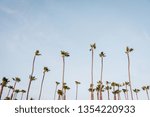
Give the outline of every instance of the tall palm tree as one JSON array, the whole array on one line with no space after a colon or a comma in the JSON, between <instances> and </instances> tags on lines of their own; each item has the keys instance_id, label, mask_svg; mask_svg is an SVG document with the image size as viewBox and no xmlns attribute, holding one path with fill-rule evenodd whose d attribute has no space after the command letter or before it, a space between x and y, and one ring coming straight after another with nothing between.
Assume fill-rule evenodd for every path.
<instances>
[{"instance_id":1,"label":"tall palm tree","mask_svg":"<svg viewBox=\"0 0 150 117\"><path fill-rule=\"evenodd\" d=\"M60 100L63 94L62 90L59 90L57 91L58 95L58 100Z\"/></svg>"},{"instance_id":2,"label":"tall palm tree","mask_svg":"<svg viewBox=\"0 0 150 117\"><path fill-rule=\"evenodd\" d=\"M51 71L47 68L49 67L44 67L43 72L43 77L41 83L40 92L39 97L39 101L41 99L42 91L44 81L45 75L45 73Z\"/></svg>"},{"instance_id":3,"label":"tall palm tree","mask_svg":"<svg viewBox=\"0 0 150 117\"><path fill-rule=\"evenodd\" d=\"M62 98L63 100L63 95L64 91L63 93L64 81L65 83L64 79L65 69L65 57L69 57L70 56L68 52L64 51L61 51L61 55L63 60L63 67L62 80Z\"/></svg>"},{"instance_id":4,"label":"tall palm tree","mask_svg":"<svg viewBox=\"0 0 150 117\"><path fill-rule=\"evenodd\" d=\"M106 85L105 90L107 90L107 91L108 100L110 100L110 91L112 88L113 87L109 86L110 82L106 81Z\"/></svg>"},{"instance_id":5,"label":"tall palm tree","mask_svg":"<svg viewBox=\"0 0 150 117\"><path fill-rule=\"evenodd\" d=\"M149 96L149 92L148 91L150 88L150 86L144 86L141 88L145 91L146 91L148 101L150 99Z\"/></svg>"},{"instance_id":6,"label":"tall palm tree","mask_svg":"<svg viewBox=\"0 0 150 117\"><path fill-rule=\"evenodd\" d=\"M60 83L56 81L56 86L54 94L54 99L55 101L56 97L57 88Z\"/></svg>"},{"instance_id":7,"label":"tall palm tree","mask_svg":"<svg viewBox=\"0 0 150 117\"><path fill-rule=\"evenodd\" d=\"M9 85L8 88L9 89L7 95L7 97L9 97L10 91L13 90L13 86Z\"/></svg>"},{"instance_id":8,"label":"tall palm tree","mask_svg":"<svg viewBox=\"0 0 150 117\"><path fill-rule=\"evenodd\" d=\"M138 94L140 90L138 89L133 89L133 92L135 92L137 100L138 100Z\"/></svg>"},{"instance_id":9,"label":"tall palm tree","mask_svg":"<svg viewBox=\"0 0 150 117\"><path fill-rule=\"evenodd\" d=\"M0 96L0 101L2 96L2 95L4 87L6 86L9 81L6 77L3 77L1 85Z\"/></svg>"},{"instance_id":10,"label":"tall palm tree","mask_svg":"<svg viewBox=\"0 0 150 117\"><path fill-rule=\"evenodd\" d=\"M76 87L76 101L78 98L78 85L82 83L79 83L81 82L75 81Z\"/></svg>"},{"instance_id":11,"label":"tall palm tree","mask_svg":"<svg viewBox=\"0 0 150 117\"><path fill-rule=\"evenodd\" d=\"M116 96L117 92L116 94L115 89L116 83L114 82L112 82L111 85L113 89L114 94L113 92L114 96L114 100L116 100Z\"/></svg>"},{"instance_id":12,"label":"tall palm tree","mask_svg":"<svg viewBox=\"0 0 150 117\"><path fill-rule=\"evenodd\" d=\"M21 101L23 98L23 94L27 92L24 90L19 91L22 93L21 96Z\"/></svg>"},{"instance_id":13,"label":"tall palm tree","mask_svg":"<svg viewBox=\"0 0 150 117\"><path fill-rule=\"evenodd\" d=\"M39 51L40 50L36 50L34 54L33 62L32 65L32 69L31 73L29 77L29 82L27 92L26 100L28 100L29 96L30 89L32 81L36 80L35 79L34 75L33 77L35 63L36 57L41 55Z\"/></svg>"},{"instance_id":14,"label":"tall palm tree","mask_svg":"<svg viewBox=\"0 0 150 117\"><path fill-rule=\"evenodd\" d=\"M104 52L101 52L99 55L101 59L101 71L100 80L102 84L103 82L102 83L103 74L103 60L105 56L106 58L106 56ZM100 86L100 100L102 100L102 88Z\"/></svg>"},{"instance_id":15,"label":"tall palm tree","mask_svg":"<svg viewBox=\"0 0 150 117\"><path fill-rule=\"evenodd\" d=\"M131 99L133 100L132 86L131 80L130 69L130 59L129 52L130 54L133 50L133 48L126 47L126 51L125 52L127 56L128 62L128 76L130 87Z\"/></svg>"},{"instance_id":16,"label":"tall palm tree","mask_svg":"<svg viewBox=\"0 0 150 117\"><path fill-rule=\"evenodd\" d=\"M128 90L126 89L122 89L122 90L124 94L125 100L129 99L127 98L127 94Z\"/></svg>"},{"instance_id":17,"label":"tall palm tree","mask_svg":"<svg viewBox=\"0 0 150 117\"><path fill-rule=\"evenodd\" d=\"M17 83L18 83L22 80L18 77L14 77L16 78L12 78L14 82L13 91L12 91L10 99L12 100L13 99L14 91L15 93Z\"/></svg>"},{"instance_id":18,"label":"tall palm tree","mask_svg":"<svg viewBox=\"0 0 150 117\"><path fill-rule=\"evenodd\" d=\"M124 81L123 86L125 86L126 91L125 89L126 96L126 100L130 99L129 98L128 93L128 86L130 86L130 83L129 82L125 82Z\"/></svg>"},{"instance_id":19,"label":"tall palm tree","mask_svg":"<svg viewBox=\"0 0 150 117\"><path fill-rule=\"evenodd\" d=\"M14 94L14 95L13 99L16 100L17 100L17 96L20 91L19 89L15 89Z\"/></svg>"},{"instance_id":20,"label":"tall palm tree","mask_svg":"<svg viewBox=\"0 0 150 117\"><path fill-rule=\"evenodd\" d=\"M94 49L96 49L96 43L92 44L89 46L91 47L90 50L92 52L92 56L91 67L91 84L90 85L92 89L91 90L91 100L94 100L94 96L93 87L94 87L93 80L93 70L94 56Z\"/></svg>"}]
</instances>

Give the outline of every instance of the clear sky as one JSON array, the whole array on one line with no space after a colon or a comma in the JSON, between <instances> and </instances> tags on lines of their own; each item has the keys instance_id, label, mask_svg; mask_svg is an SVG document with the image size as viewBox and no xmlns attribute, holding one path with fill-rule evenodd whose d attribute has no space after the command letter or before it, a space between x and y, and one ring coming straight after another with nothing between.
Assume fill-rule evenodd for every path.
<instances>
[{"instance_id":1,"label":"clear sky","mask_svg":"<svg viewBox=\"0 0 150 117\"><path fill-rule=\"evenodd\" d=\"M16 76L20 77L22 81L16 86L18 88L27 90L28 81L29 81L28 77L31 72L32 61L35 50L39 49L42 55L36 59L35 70L34 74L38 79L32 83L30 97L37 99L39 94L40 84L42 77L42 71L44 66L48 66L51 71L46 74L44 83L42 99L53 99L53 97L55 86L55 81L61 82L62 68L62 59L60 54L60 50L64 50L70 52L70 57L66 59L65 81L71 89L67 95L69 99L75 99L75 79L81 82L79 89L79 99L89 99L89 95L88 90L90 82L90 69L91 61L90 44L95 42L97 46L94 57L94 84L100 79L100 63L99 52L104 51L107 56L104 61L104 70L103 81L112 81L121 82L128 81L127 72L127 58L124 52L126 46L134 48L134 52L131 55L131 75L133 86L133 88L140 88L144 85L150 85L150 7L150 0L0 0L0 81L4 75L9 78L12 82L11 78ZM146 94L141 91L139 98L142 99L146 99ZM7 90L5 90L6 95Z\"/></svg>"}]
</instances>

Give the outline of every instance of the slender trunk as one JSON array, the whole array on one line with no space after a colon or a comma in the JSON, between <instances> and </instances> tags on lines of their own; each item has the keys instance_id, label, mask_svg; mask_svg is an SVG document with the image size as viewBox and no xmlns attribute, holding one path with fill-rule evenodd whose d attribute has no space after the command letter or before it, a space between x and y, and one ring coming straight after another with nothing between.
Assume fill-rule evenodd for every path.
<instances>
[{"instance_id":1,"label":"slender trunk","mask_svg":"<svg viewBox=\"0 0 150 117\"><path fill-rule=\"evenodd\" d=\"M130 71L130 59L129 54L127 54L128 60L128 75L130 87L131 97L132 101L133 99L132 86L131 82Z\"/></svg>"},{"instance_id":2,"label":"slender trunk","mask_svg":"<svg viewBox=\"0 0 150 117\"><path fill-rule=\"evenodd\" d=\"M136 97L138 101L138 94L136 92Z\"/></svg>"},{"instance_id":3,"label":"slender trunk","mask_svg":"<svg viewBox=\"0 0 150 117\"><path fill-rule=\"evenodd\" d=\"M13 97L14 100L18 98L17 97L18 93L14 93L14 99Z\"/></svg>"},{"instance_id":4,"label":"slender trunk","mask_svg":"<svg viewBox=\"0 0 150 117\"><path fill-rule=\"evenodd\" d=\"M125 91L124 94L125 100L127 100L127 96Z\"/></svg>"},{"instance_id":5,"label":"slender trunk","mask_svg":"<svg viewBox=\"0 0 150 117\"><path fill-rule=\"evenodd\" d=\"M110 100L110 96L109 89L107 91L108 96L108 100Z\"/></svg>"},{"instance_id":6,"label":"slender trunk","mask_svg":"<svg viewBox=\"0 0 150 117\"><path fill-rule=\"evenodd\" d=\"M146 92L148 100L149 100L149 93L147 89L146 88Z\"/></svg>"},{"instance_id":7,"label":"slender trunk","mask_svg":"<svg viewBox=\"0 0 150 117\"><path fill-rule=\"evenodd\" d=\"M43 72L43 76L40 89L39 100L41 99L42 91L44 81L45 73L46 72Z\"/></svg>"},{"instance_id":8,"label":"slender trunk","mask_svg":"<svg viewBox=\"0 0 150 117\"><path fill-rule=\"evenodd\" d=\"M114 100L116 100L116 93L114 93ZM115 90L115 86L113 86L113 93Z\"/></svg>"},{"instance_id":9,"label":"slender trunk","mask_svg":"<svg viewBox=\"0 0 150 117\"><path fill-rule=\"evenodd\" d=\"M64 98L62 99L66 100L66 88L64 91Z\"/></svg>"},{"instance_id":10,"label":"slender trunk","mask_svg":"<svg viewBox=\"0 0 150 117\"><path fill-rule=\"evenodd\" d=\"M78 84L76 84L76 101L78 97Z\"/></svg>"},{"instance_id":11,"label":"slender trunk","mask_svg":"<svg viewBox=\"0 0 150 117\"><path fill-rule=\"evenodd\" d=\"M101 83L100 88L100 100L102 100L102 83L103 71L103 57L101 57L101 75L100 79Z\"/></svg>"},{"instance_id":12,"label":"slender trunk","mask_svg":"<svg viewBox=\"0 0 150 117\"><path fill-rule=\"evenodd\" d=\"M57 87L58 85L56 83L56 86L54 94L54 101L56 98Z\"/></svg>"},{"instance_id":13,"label":"slender trunk","mask_svg":"<svg viewBox=\"0 0 150 117\"><path fill-rule=\"evenodd\" d=\"M63 55L63 68L62 81L62 100L64 100L63 98L64 96L63 97L64 93L63 89L64 85L64 80L65 68L65 59Z\"/></svg>"},{"instance_id":14,"label":"slender trunk","mask_svg":"<svg viewBox=\"0 0 150 117\"><path fill-rule=\"evenodd\" d=\"M34 67L36 55L34 55L32 66L32 71L30 76L28 77L30 77L29 80L28 88L27 93L26 100L28 100L29 96L30 89L32 80L31 76L32 77L33 77L34 69Z\"/></svg>"},{"instance_id":15,"label":"slender trunk","mask_svg":"<svg viewBox=\"0 0 150 117\"><path fill-rule=\"evenodd\" d=\"M94 99L93 86L93 66L94 54L94 50L92 48L92 57L91 70L91 86L92 84L91 89L92 89L91 94L91 100L95 100Z\"/></svg>"},{"instance_id":16,"label":"slender trunk","mask_svg":"<svg viewBox=\"0 0 150 117\"><path fill-rule=\"evenodd\" d=\"M99 100L99 91L97 91L97 100Z\"/></svg>"},{"instance_id":17,"label":"slender trunk","mask_svg":"<svg viewBox=\"0 0 150 117\"><path fill-rule=\"evenodd\" d=\"M127 101L129 99L128 96L128 89L126 84L126 91L127 89L126 95L127 93L126 97Z\"/></svg>"},{"instance_id":18,"label":"slender trunk","mask_svg":"<svg viewBox=\"0 0 150 117\"><path fill-rule=\"evenodd\" d=\"M61 98L60 94L59 96L58 94L58 100L62 99Z\"/></svg>"},{"instance_id":19,"label":"slender trunk","mask_svg":"<svg viewBox=\"0 0 150 117\"><path fill-rule=\"evenodd\" d=\"M24 95L23 91L21 95L21 101L23 98L23 93Z\"/></svg>"},{"instance_id":20,"label":"slender trunk","mask_svg":"<svg viewBox=\"0 0 150 117\"><path fill-rule=\"evenodd\" d=\"M0 96L0 101L2 96L4 86L2 85L1 84Z\"/></svg>"},{"instance_id":21,"label":"slender trunk","mask_svg":"<svg viewBox=\"0 0 150 117\"><path fill-rule=\"evenodd\" d=\"M9 90L7 94L7 96L8 98L11 90L11 89L9 87Z\"/></svg>"},{"instance_id":22,"label":"slender trunk","mask_svg":"<svg viewBox=\"0 0 150 117\"><path fill-rule=\"evenodd\" d=\"M15 81L13 89L10 100L14 99L13 98L14 93L16 85L17 82Z\"/></svg>"}]
</instances>

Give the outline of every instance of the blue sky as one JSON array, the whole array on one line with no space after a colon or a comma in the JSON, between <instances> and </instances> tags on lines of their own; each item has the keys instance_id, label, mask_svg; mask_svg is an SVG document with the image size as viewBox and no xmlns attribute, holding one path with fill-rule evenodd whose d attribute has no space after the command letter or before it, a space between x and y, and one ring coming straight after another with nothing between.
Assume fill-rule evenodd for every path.
<instances>
[{"instance_id":1,"label":"blue sky","mask_svg":"<svg viewBox=\"0 0 150 117\"><path fill-rule=\"evenodd\" d=\"M127 72L127 58L124 52L126 46L134 48L134 52L131 55L131 61L132 65L131 70L131 76L133 84L133 88L139 88L144 85L150 85L150 73L149 69L150 63L150 56L149 52L150 48L150 1L148 0L112 0L72 0L0 0L0 67L0 80L4 76L10 78L18 76L23 81L16 87L23 89L27 89L28 77L31 71L31 67L34 51L39 49L43 56L36 58L35 75L38 79L32 83L31 92L30 96L37 99L39 93L40 83L42 76L42 70L44 66L49 67L51 71L46 74L43 90L43 94L42 99L53 99L55 81L61 82L62 68L62 59L60 54L60 50L64 50L69 52L71 56L66 59L66 65L65 80L71 89L68 93L68 99L75 99L75 80L79 80L82 85L79 86L79 99L89 99L88 89L90 82L90 76L91 54L89 50L90 44L95 42L97 45L97 49L95 50L94 63L94 78L95 86L100 77L100 59L98 55L101 51L105 52L107 56L104 61L104 75L103 79L105 83L106 80L120 82L128 81ZM141 92L139 98L146 99L145 93Z\"/></svg>"}]
</instances>

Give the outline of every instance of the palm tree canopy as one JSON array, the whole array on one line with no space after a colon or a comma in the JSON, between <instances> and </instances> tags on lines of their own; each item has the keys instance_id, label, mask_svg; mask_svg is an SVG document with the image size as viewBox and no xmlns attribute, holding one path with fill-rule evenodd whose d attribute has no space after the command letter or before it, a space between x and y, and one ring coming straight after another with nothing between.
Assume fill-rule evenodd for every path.
<instances>
[{"instance_id":1,"label":"palm tree canopy","mask_svg":"<svg viewBox=\"0 0 150 117\"><path fill-rule=\"evenodd\" d=\"M62 95L63 94L62 90L59 90L57 91L58 95Z\"/></svg>"},{"instance_id":2,"label":"palm tree canopy","mask_svg":"<svg viewBox=\"0 0 150 117\"><path fill-rule=\"evenodd\" d=\"M96 49L96 43L92 44L90 44L91 49L90 50L90 51L94 49Z\"/></svg>"},{"instance_id":3,"label":"palm tree canopy","mask_svg":"<svg viewBox=\"0 0 150 117\"><path fill-rule=\"evenodd\" d=\"M138 89L133 89L134 92L137 93L141 90Z\"/></svg>"},{"instance_id":4,"label":"palm tree canopy","mask_svg":"<svg viewBox=\"0 0 150 117\"><path fill-rule=\"evenodd\" d=\"M49 71L48 67L44 67L43 71L44 69L44 72L49 72L50 70Z\"/></svg>"},{"instance_id":5,"label":"palm tree canopy","mask_svg":"<svg viewBox=\"0 0 150 117\"><path fill-rule=\"evenodd\" d=\"M123 89L121 90L125 93L129 91L127 89Z\"/></svg>"},{"instance_id":6,"label":"palm tree canopy","mask_svg":"<svg viewBox=\"0 0 150 117\"><path fill-rule=\"evenodd\" d=\"M128 54L128 53L133 51L135 49L131 48L130 49L127 45L125 53Z\"/></svg>"},{"instance_id":7,"label":"palm tree canopy","mask_svg":"<svg viewBox=\"0 0 150 117\"><path fill-rule=\"evenodd\" d=\"M75 81L76 84L82 84L78 81Z\"/></svg>"},{"instance_id":8,"label":"palm tree canopy","mask_svg":"<svg viewBox=\"0 0 150 117\"><path fill-rule=\"evenodd\" d=\"M31 79L31 81L38 79L34 77L36 76L31 76L31 74L29 78Z\"/></svg>"},{"instance_id":9,"label":"palm tree canopy","mask_svg":"<svg viewBox=\"0 0 150 117\"><path fill-rule=\"evenodd\" d=\"M37 51L36 49L35 54L36 56L40 56L41 55L38 49Z\"/></svg>"},{"instance_id":10,"label":"palm tree canopy","mask_svg":"<svg viewBox=\"0 0 150 117\"><path fill-rule=\"evenodd\" d=\"M6 84L10 81L5 77L3 77L2 81L2 85L5 86L6 86Z\"/></svg>"},{"instance_id":11,"label":"palm tree canopy","mask_svg":"<svg viewBox=\"0 0 150 117\"><path fill-rule=\"evenodd\" d=\"M8 87L9 89L13 89L13 86L9 85Z\"/></svg>"},{"instance_id":12,"label":"palm tree canopy","mask_svg":"<svg viewBox=\"0 0 150 117\"><path fill-rule=\"evenodd\" d=\"M26 90L22 90L19 92L26 93Z\"/></svg>"},{"instance_id":13,"label":"palm tree canopy","mask_svg":"<svg viewBox=\"0 0 150 117\"><path fill-rule=\"evenodd\" d=\"M66 51L61 51L62 58L63 57L69 57L71 55Z\"/></svg>"},{"instance_id":14,"label":"palm tree canopy","mask_svg":"<svg viewBox=\"0 0 150 117\"><path fill-rule=\"evenodd\" d=\"M15 93L19 93L20 91L21 90L17 89L16 88Z\"/></svg>"},{"instance_id":15,"label":"palm tree canopy","mask_svg":"<svg viewBox=\"0 0 150 117\"><path fill-rule=\"evenodd\" d=\"M11 79L15 80L13 81L19 82L22 80L18 77L16 77Z\"/></svg>"},{"instance_id":16,"label":"palm tree canopy","mask_svg":"<svg viewBox=\"0 0 150 117\"><path fill-rule=\"evenodd\" d=\"M102 58L106 57L105 53L103 52L102 52L98 55Z\"/></svg>"},{"instance_id":17,"label":"palm tree canopy","mask_svg":"<svg viewBox=\"0 0 150 117\"><path fill-rule=\"evenodd\" d=\"M56 80L56 85L59 85L60 83L61 82L57 82Z\"/></svg>"}]
</instances>

